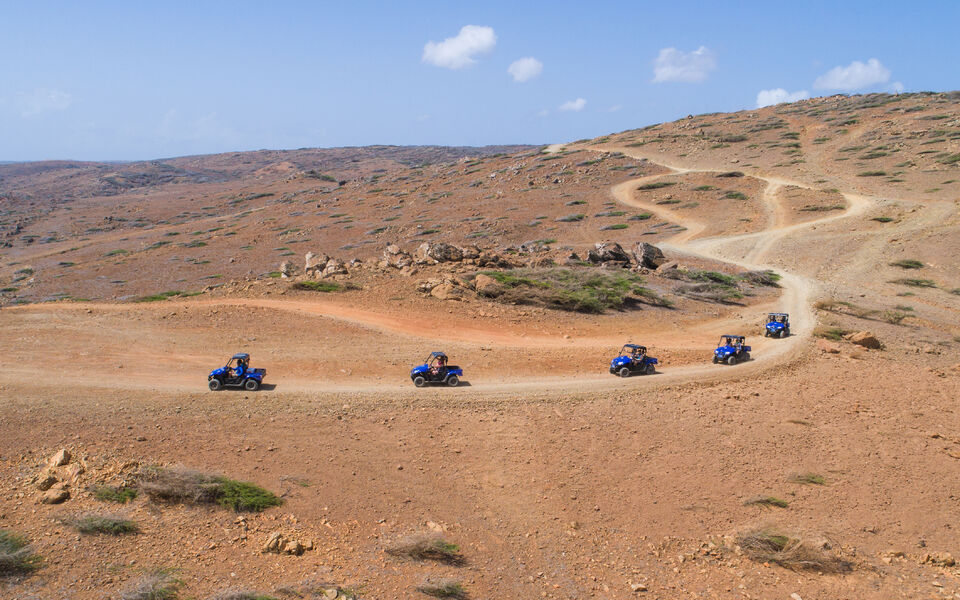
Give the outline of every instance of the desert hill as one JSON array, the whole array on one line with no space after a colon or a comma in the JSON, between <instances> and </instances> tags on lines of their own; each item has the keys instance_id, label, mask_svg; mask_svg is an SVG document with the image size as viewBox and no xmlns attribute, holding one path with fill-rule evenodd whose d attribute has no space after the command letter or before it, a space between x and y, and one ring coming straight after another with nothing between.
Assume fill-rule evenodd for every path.
<instances>
[{"instance_id":1,"label":"desert hill","mask_svg":"<svg viewBox=\"0 0 960 600\"><path fill-rule=\"evenodd\" d=\"M120 164L0 164L3 217L0 328L0 529L23 536L23 543L0 539L0 596L19 598L283 598L515 597L520 598L960 598L956 537L960 371L960 97L956 92L819 98L729 114L712 114L546 147L345 149L242 153ZM239 350L268 373L259 391L206 391L206 374ZM414 388L408 371L437 349L465 370L462 386ZM643 343L659 361L655 374L618 378L608 367L624 342ZM721 334L745 334L752 355L738 365L716 364L710 358ZM791 313L791 336L763 337L768 311Z\"/></svg>"}]
</instances>

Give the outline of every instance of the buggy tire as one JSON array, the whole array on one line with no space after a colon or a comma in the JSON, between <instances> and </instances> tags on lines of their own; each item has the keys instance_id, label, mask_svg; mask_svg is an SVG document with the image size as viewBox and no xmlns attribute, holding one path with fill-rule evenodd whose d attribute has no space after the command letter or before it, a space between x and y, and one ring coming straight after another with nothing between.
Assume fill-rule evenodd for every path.
<instances>
[{"instance_id":1,"label":"buggy tire","mask_svg":"<svg viewBox=\"0 0 960 600\"><path fill-rule=\"evenodd\" d=\"M422 376L418 376L413 379L414 386L419 387L424 387L426 384L426 379Z\"/></svg>"},{"instance_id":2,"label":"buggy tire","mask_svg":"<svg viewBox=\"0 0 960 600\"><path fill-rule=\"evenodd\" d=\"M222 383L217 379L210 379L208 382L208 388L212 391L218 391L222 389Z\"/></svg>"},{"instance_id":3,"label":"buggy tire","mask_svg":"<svg viewBox=\"0 0 960 600\"><path fill-rule=\"evenodd\" d=\"M619 376L622 378L630 377L631 376L631 372L629 368L625 367L622 367L619 372Z\"/></svg>"},{"instance_id":4,"label":"buggy tire","mask_svg":"<svg viewBox=\"0 0 960 600\"><path fill-rule=\"evenodd\" d=\"M779 332L779 336L781 339L787 337L787 331L784 329Z\"/></svg>"},{"instance_id":5,"label":"buggy tire","mask_svg":"<svg viewBox=\"0 0 960 600\"><path fill-rule=\"evenodd\" d=\"M260 386L260 382L255 379L247 379L243 385L244 389L248 391L257 391Z\"/></svg>"},{"instance_id":6,"label":"buggy tire","mask_svg":"<svg viewBox=\"0 0 960 600\"><path fill-rule=\"evenodd\" d=\"M742 361L744 362L749 361L751 357L749 352L744 352L741 358Z\"/></svg>"},{"instance_id":7,"label":"buggy tire","mask_svg":"<svg viewBox=\"0 0 960 600\"><path fill-rule=\"evenodd\" d=\"M656 367L652 364L647 364L645 368L644 373L647 375L651 375L655 373L656 371Z\"/></svg>"},{"instance_id":8,"label":"buggy tire","mask_svg":"<svg viewBox=\"0 0 960 600\"><path fill-rule=\"evenodd\" d=\"M764 336L766 337L770 337L770 332L769 330L765 330L764 332Z\"/></svg>"},{"instance_id":9,"label":"buggy tire","mask_svg":"<svg viewBox=\"0 0 960 600\"><path fill-rule=\"evenodd\" d=\"M457 387L459 384L459 377L455 375L450 375L446 380L447 385L451 387Z\"/></svg>"},{"instance_id":10,"label":"buggy tire","mask_svg":"<svg viewBox=\"0 0 960 600\"><path fill-rule=\"evenodd\" d=\"M715 364L717 364L719 361L717 356L715 354L712 359L712 362Z\"/></svg>"},{"instance_id":11,"label":"buggy tire","mask_svg":"<svg viewBox=\"0 0 960 600\"><path fill-rule=\"evenodd\" d=\"M731 355L727 360L727 364L729 365L733 365L737 364L738 361L736 355Z\"/></svg>"}]
</instances>

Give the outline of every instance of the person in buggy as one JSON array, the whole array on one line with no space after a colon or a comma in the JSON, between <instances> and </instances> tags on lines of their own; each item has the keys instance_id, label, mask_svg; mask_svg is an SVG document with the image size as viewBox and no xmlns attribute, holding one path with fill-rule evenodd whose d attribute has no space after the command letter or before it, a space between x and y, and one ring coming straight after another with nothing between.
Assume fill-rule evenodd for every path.
<instances>
[{"instance_id":1,"label":"person in buggy","mask_svg":"<svg viewBox=\"0 0 960 600\"><path fill-rule=\"evenodd\" d=\"M446 366L447 360L447 355L440 353L433 353L429 363L431 375L438 376Z\"/></svg>"}]
</instances>

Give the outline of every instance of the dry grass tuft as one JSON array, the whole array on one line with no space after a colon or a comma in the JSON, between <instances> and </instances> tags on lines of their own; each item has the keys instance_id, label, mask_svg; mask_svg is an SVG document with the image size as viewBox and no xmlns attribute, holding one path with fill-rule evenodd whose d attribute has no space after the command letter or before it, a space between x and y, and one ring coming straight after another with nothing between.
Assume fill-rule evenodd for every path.
<instances>
[{"instance_id":1,"label":"dry grass tuft","mask_svg":"<svg viewBox=\"0 0 960 600\"><path fill-rule=\"evenodd\" d=\"M799 473L791 475L788 479L789 482L807 485L826 485L826 480L823 476L809 472L805 473Z\"/></svg>"},{"instance_id":2,"label":"dry grass tuft","mask_svg":"<svg viewBox=\"0 0 960 600\"><path fill-rule=\"evenodd\" d=\"M744 502L744 505L755 505L763 507L771 507L786 508L790 505L787 501L773 496L758 496L753 498L749 499Z\"/></svg>"},{"instance_id":3,"label":"dry grass tuft","mask_svg":"<svg viewBox=\"0 0 960 600\"><path fill-rule=\"evenodd\" d=\"M764 527L739 533L735 541L747 557L755 561L776 564L788 569L814 571L825 573L838 573L847 572L852 569L851 563L836 556L829 552L829 545L825 543L817 543L797 537L791 536L770 527Z\"/></svg>"},{"instance_id":4,"label":"dry grass tuft","mask_svg":"<svg viewBox=\"0 0 960 600\"><path fill-rule=\"evenodd\" d=\"M426 595L438 598L452 598L462 600L467 598L467 594L462 585L459 581L451 578L442 578L435 580L428 579L415 589L420 592Z\"/></svg>"},{"instance_id":5,"label":"dry grass tuft","mask_svg":"<svg viewBox=\"0 0 960 600\"><path fill-rule=\"evenodd\" d=\"M443 536L437 533L415 533L403 538L395 545L387 549L387 553L396 556L402 556L421 561L430 560L455 565L463 564L465 560L458 546L445 540Z\"/></svg>"},{"instance_id":6,"label":"dry grass tuft","mask_svg":"<svg viewBox=\"0 0 960 600\"><path fill-rule=\"evenodd\" d=\"M138 533L139 529L134 521L116 515L89 513L86 513L74 516L65 516L57 518L59 522L74 528L82 534L96 534L119 535Z\"/></svg>"},{"instance_id":7,"label":"dry grass tuft","mask_svg":"<svg viewBox=\"0 0 960 600\"><path fill-rule=\"evenodd\" d=\"M26 539L6 530L0 529L0 576L21 574L25 574L35 570L40 567L42 560L40 556L34 553Z\"/></svg>"},{"instance_id":8,"label":"dry grass tuft","mask_svg":"<svg viewBox=\"0 0 960 600\"><path fill-rule=\"evenodd\" d=\"M146 575L126 589L121 593L120 600L177 600L179 588L183 584L169 570L160 569Z\"/></svg>"},{"instance_id":9,"label":"dry grass tuft","mask_svg":"<svg viewBox=\"0 0 960 600\"><path fill-rule=\"evenodd\" d=\"M270 507L282 504L282 499L270 492L253 484L178 467L165 468L151 467L143 470L139 478L140 490L152 500L161 502L203 504L217 503L238 512L247 511L260 512Z\"/></svg>"}]
</instances>

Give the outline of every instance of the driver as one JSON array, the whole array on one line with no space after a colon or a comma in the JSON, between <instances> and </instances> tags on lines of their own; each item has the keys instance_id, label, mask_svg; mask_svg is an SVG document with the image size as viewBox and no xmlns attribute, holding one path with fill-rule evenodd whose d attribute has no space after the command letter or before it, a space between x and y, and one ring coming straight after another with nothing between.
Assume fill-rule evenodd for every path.
<instances>
[{"instance_id":1,"label":"driver","mask_svg":"<svg viewBox=\"0 0 960 600\"><path fill-rule=\"evenodd\" d=\"M237 365L235 369L235 376L238 378L242 378L248 368L244 359L239 359Z\"/></svg>"},{"instance_id":2,"label":"driver","mask_svg":"<svg viewBox=\"0 0 960 600\"><path fill-rule=\"evenodd\" d=\"M433 359L431 367L431 372L435 375L439 374L439 373L445 365L446 357L442 355L438 355Z\"/></svg>"},{"instance_id":3,"label":"driver","mask_svg":"<svg viewBox=\"0 0 960 600\"><path fill-rule=\"evenodd\" d=\"M643 359L644 353L640 348L634 348L632 351L632 355L631 357L633 361L637 362Z\"/></svg>"}]
</instances>

